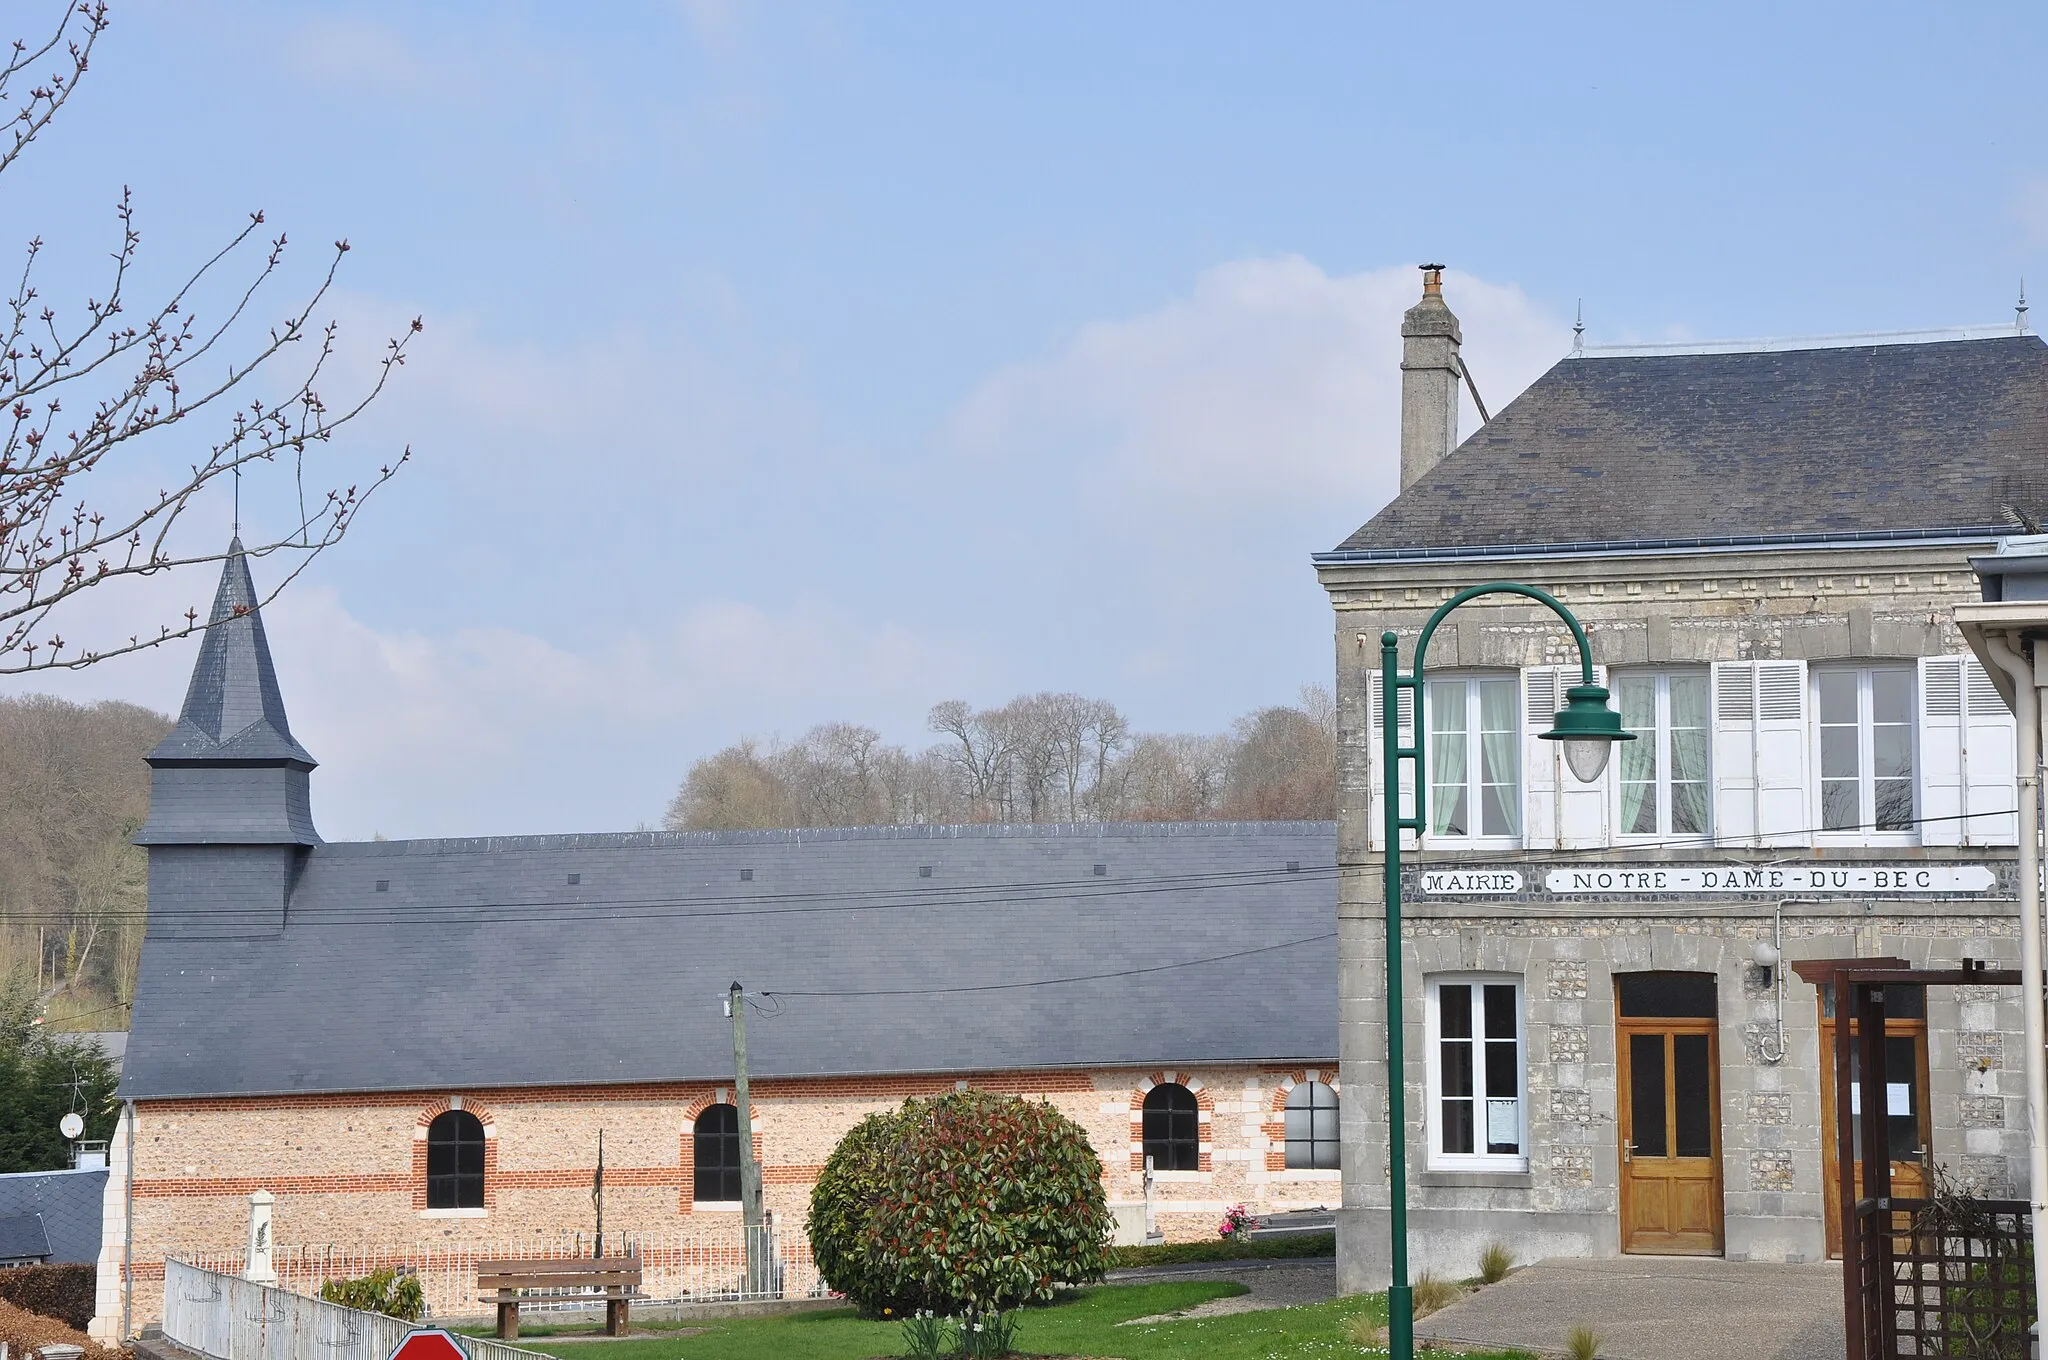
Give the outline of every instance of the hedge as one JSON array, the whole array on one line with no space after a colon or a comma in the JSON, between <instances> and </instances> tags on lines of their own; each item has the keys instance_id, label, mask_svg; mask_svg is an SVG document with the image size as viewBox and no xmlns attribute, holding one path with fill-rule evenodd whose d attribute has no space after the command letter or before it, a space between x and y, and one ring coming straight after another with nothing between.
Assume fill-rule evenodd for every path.
<instances>
[{"instance_id":1,"label":"hedge","mask_svg":"<svg viewBox=\"0 0 2048 1360\"><path fill-rule=\"evenodd\" d=\"M0 1270L0 1298L30 1312L56 1319L77 1330L85 1330L96 1310L96 1266L92 1264L45 1264Z\"/></svg>"}]
</instances>

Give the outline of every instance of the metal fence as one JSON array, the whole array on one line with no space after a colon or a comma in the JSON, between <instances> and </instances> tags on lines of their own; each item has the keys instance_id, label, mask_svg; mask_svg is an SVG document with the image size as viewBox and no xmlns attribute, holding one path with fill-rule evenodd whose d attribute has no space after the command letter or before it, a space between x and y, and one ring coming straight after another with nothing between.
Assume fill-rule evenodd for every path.
<instances>
[{"instance_id":1,"label":"metal fence","mask_svg":"<svg viewBox=\"0 0 2048 1360\"><path fill-rule=\"evenodd\" d=\"M634 1303L675 1304L830 1296L800 1222L793 1228L771 1222L753 1230L762 1268L751 1283L746 1275L746 1228L739 1223L667 1233L605 1236L605 1255L635 1254L642 1261L643 1283ZM506 1259L564 1260L588 1259L596 1254L594 1240L582 1234L537 1235L466 1242L427 1242L396 1246L326 1244L278 1245L270 1261L283 1289L314 1296L326 1280L356 1278L384 1268L418 1277L432 1318L469 1317L490 1313L492 1304L479 1296L476 1265L479 1260ZM165 1256L226 1275L239 1276L246 1266L242 1250L173 1250ZM523 1315L601 1306L602 1299L569 1290L521 1300Z\"/></svg>"},{"instance_id":2,"label":"metal fence","mask_svg":"<svg viewBox=\"0 0 2048 1360\"><path fill-rule=\"evenodd\" d=\"M264 1286L176 1260L166 1260L163 1323L165 1338L184 1348L215 1360L386 1360L413 1326L400 1320L345 1307L278 1288ZM550 1360L539 1353L487 1339L465 1338L464 1346L472 1360Z\"/></svg>"}]
</instances>

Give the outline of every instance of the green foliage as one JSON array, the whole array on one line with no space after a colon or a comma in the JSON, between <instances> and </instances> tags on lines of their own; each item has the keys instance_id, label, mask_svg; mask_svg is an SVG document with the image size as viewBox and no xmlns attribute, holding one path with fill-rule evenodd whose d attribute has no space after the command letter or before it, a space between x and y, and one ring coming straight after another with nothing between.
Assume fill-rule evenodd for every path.
<instances>
[{"instance_id":1,"label":"green foliage","mask_svg":"<svg viewBox=\"0 0 2048 1360\"><path fill-rule=\"evenodd\" d=\"M1569 1360L1600 1360L1600 1351L1605 1339L1589 1324L1575 1324L1566 1334L1566 1355Z\"/></svg>"},{"instance_id":2,"label":"green foliage","mask_svg":"<svg viewBox=\"0 0 2048 1360\"><path fill-rule=\"evenodd\" d=\"M1242 1242L1227 1240L1131 1246L1115 1246L1110 1249L1110 1269L1124 1269L1149 1266L1235 1260L1326 1258L1335 1255L1335 1233L1313 1233L1249 1240Z\"/></svg>"},{"instance_id":3,"label":"green foliage","mask_svg":"<svg viewBox=\"0 0 2048 1360\"><path fill-rule=\"evenodd\" d=\"M1019 1320L1018 1312L971 1312L960 1319L957 1330L958 1344L957 1354L967 1360L995 1360L1011 1353Z\"/></svg>"},{"instance_id":4,"label":"green foliage","mask_svg":"<svg viewBox=\"0 0 2048 1360\"><path fill-rule=\"evenodd\" d=\"M79 1331L85 1330L96 1309L97 1266L90 1264L42 1264L0 1270L0 1300L41 1316L56 1319Z\"/></svg>"},{"instance_id":5,"label":"green foliage","mask_svg":"<svg viewBox=\"0 0 2048 1360\"><path fill-rule=\"evenodd\" d=\"M114 1066L96 1042L48 1032L34 1022L38 1009L32 973L19 968L0 977L0 1173L58 1170L70 1166L70 1146L57 1127L64 1114L75 1111L85 1118L84 1140L110 1140L119 1114L113 1095L117 1082Z\"/></svg>"},{"instance_id":6,"label":"green foliage","mask_svg":"<svg viewBox=\"0 0 2048 1360\"><path fill-rule=\"evenodd\" d=\"M359 1310L379 1313L405 1321L415 1322L424 1316L426 1309L422 1288L417 1276L399 1274L395 1269L387 1268L353 1279L330 1279L321 1284L320 1297L325 1300Z\"/></svg>"},{"instance_id":7,"label":"green foliage","mask_svg":"<svg viewBox=\"0 0 2048 1360\"><path fill-rule=\"evenodd\" d=\"M920 1311L904 1321L902 1329L906 1357L912 1360L937 1360L947 1353L953 1334L953 1329L947 1320L927 1311Z\"/></svg>"},{"instance_id":8,"label":"green foliage","mask_svg":"<svg viewBox=\"0 0 2048 1360\"><path fill-rule=\"evenodd\" d=\"M1504 1243L1492 1242L1484 1248L1479 1258L1479 1278L1483 1284L1492 1285L1505 1278L1514 1269L1515 1261L1511 1250Z\"/></svg>"},{"instance_id":9,"label":"green foliage","mask_svg":"<svg viewBox=\"0 0 2048 1360\"><path fill-rule=\"evenodd\" d=\"M1102 1168L1083 1130L1049 1104L972 1091L906 1101L898 1111L871 1116L849 1132L827 1160L813 1194L809 1226L814 1254L827 1281L868 1316L899 1318L919 1312L988 1314L1051 1298L1056 1286L1099 1279L1108 1266L1110 1219L1102 1185Z\"/></svg>"}]
</instances>

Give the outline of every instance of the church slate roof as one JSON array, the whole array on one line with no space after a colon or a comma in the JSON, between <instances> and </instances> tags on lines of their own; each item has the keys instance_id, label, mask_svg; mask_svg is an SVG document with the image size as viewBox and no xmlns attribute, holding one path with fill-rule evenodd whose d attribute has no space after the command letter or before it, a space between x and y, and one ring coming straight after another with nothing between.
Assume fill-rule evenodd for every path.
<instances>
[{"instance_id":1,"label":"church slate roof","mask_svg":"<svg viewBox=\"0 0 2048 1360\"><path fill-rule=\"evenodd\" d=\"M766 1077L1333 1059L1336 1053L1335 830L1328 822L910 827L819 831L631 834L329 844L308 848L279 930L226 939L207 925L208 900L153 898L121 1093L132 1098L729 1079L733 1061L722 999L734 979L765 999L747 1024L751 1070Z\"/></svg>"},{"instance_id":2,"label":"church slate roof","mask_svg":"<svg viewBox=\"0 0 2048 1360\"><path fill-rule=\"evenodd\" d=\"M240 540L232 541L179 720L172 732L147 758L153 764L177 761L235 761L286 762L310 769L317 763L291 734L258 606L260 602Z\"/></svg>"},{"instance_id":3,"label":"church slate roof","mask_svg":"<svg viewBox=\"0 0 2048 1360\"><path fill-rule=\"evenodd\" d=\"M1661 544L1679 546L1850 538L2010 533L2021 527L2008 507L2037 523L2048 516L2048 345L2035 335L1783 351L1568 358L1560 362L1319 563L1490 550Z\"/></svg>"},{"instance_id":4,"label":"church slate roof","mask_svg":"<svg viewBox=\"0 0 2048 1360\"><path fill-rule=\"evenodd\" d=\"M21 1248L35 1248L38 1237L50 1263L94 1263L101 1250L104 1193L110 1172L103 1168L0 1174L0 1223L13 1223L13 1229L0 1233L0 1259L38 1254Z\"/></svg>"}]
</instances>

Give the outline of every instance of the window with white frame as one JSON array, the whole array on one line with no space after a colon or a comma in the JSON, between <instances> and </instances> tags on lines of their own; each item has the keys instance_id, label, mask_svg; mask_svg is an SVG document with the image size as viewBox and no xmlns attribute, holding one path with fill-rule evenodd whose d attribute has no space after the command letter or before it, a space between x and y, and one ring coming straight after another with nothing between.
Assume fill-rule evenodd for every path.
<instances>
[{"instance_id":1,"label":"window with white frame","mask_svg":"<svg viewBox=\"0 0 2048 1360\"><path fill-rule=\"evenodd\" d=\"M1430 1165L1440 1169L1525 1170L1528 1164L1521 978L1504 975L1449 975L1430 979L1426 989L1426 1076Z\"/></svg>"},{"instance_id":2,"label":"window with white frame","mask_svg":"<svg viewBox=\"0 0 2048 1360\"><path fill-rule=\"evenodd\" d=\"M1508 839L1519 835L1521 826L1520 734L1516 675L1458 677L1428 681L1425 706L1428 726L1427 750L1431 835L1445 839Z\"/></svg>"},{"instance_id":3,"label":"window with white frame","mask_svg":"<svg viewBox=\"0 0 2048 1360\"><path fill-rule=\"evenodd\" d=\"M1682 672L1622 672L1614 682L1623 727L1637 735L1637 740L1619 744L1616 777L1616 830L1620 836L1704 836L1709 832L1712 795L1709 767L1711 740L1709 677L1705 670Z\"/></svg>"},{"instance_id":4,"label":"window with white frame","mask_svg":"<svg viewBox=\"0 0 2048 1360\"><path fill-rule=\"evenodd\" d=\"M1916 826L1914 798L1915 668L1895 665L1813 668L1812 679L1817 755L1818 831L1830 838L1900 842L1909 839Z\"/></svg>"}]
</instances>

